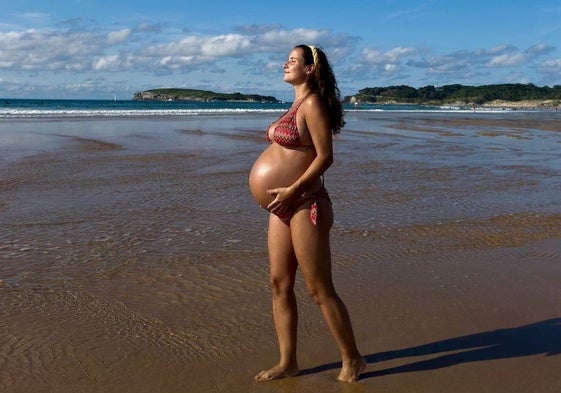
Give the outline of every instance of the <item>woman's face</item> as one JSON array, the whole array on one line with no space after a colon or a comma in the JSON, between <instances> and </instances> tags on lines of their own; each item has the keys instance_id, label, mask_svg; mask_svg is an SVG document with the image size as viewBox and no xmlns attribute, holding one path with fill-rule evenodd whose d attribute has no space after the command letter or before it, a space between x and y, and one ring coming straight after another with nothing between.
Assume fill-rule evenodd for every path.
<instances>
[{"instance_id":1,"label":"woman's face","mask_svg":"<svg viewBox=\"0 0 561 393\"><path fill-rule=\"evenodd\" d=\"M299 48L294 48L290 53L288 58L283 67L284 72L283 79L285 82L290 83L294 85L304 83L307 78L307 74L310 70L310 66L306 66L304 63L303 51Z\"/></svg>"}]
</instances>

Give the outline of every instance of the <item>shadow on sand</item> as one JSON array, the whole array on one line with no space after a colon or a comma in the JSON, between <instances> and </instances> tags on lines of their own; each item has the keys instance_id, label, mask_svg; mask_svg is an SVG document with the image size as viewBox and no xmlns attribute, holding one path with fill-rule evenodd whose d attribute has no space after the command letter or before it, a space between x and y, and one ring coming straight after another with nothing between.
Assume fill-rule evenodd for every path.
<instances>
[{"instance_id":1,"label":"shadow on sand","mask_svg":"<svg viewBox=\"0 0 561 393\"><path fill-rule=\"evenodd\" d=\"M561 318L555 318L524 326L502 329L453 338L408 348L366 355L365 358L368 364L378 363L390 360L411 357L433 355L440 355L430 359L417 361L399 366L368 372L361 375L361 379L401 373L438 369L463 363L520 357L542 354L546 356L561 355ZM311 374L341 367L339 362L302 370L301 375Z\"/></svg>"}]
</instances>

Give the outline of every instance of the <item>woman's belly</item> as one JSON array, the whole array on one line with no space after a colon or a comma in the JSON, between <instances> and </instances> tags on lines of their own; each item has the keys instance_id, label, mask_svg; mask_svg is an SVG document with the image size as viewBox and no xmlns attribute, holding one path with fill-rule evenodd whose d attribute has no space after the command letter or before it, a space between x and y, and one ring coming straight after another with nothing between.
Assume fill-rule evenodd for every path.
<instances>
[{"instance_id":1,"label":"woman's belly","mask_svg":"<svg viewBox=\"0 0 561 393\"><path fill-rule=\"evenodd\" d=\"M292 152L292 157L285 151L279 150L284 148L274 144L268 147L256 160L250 172L249 179L249 188L254 198L261 207L266 208L275 198L275 196L267 194L267 190L276 188L289 186L300 177L310 163L305 156L294 157L294 154L306 154L301 152Z\"/></svg>"}]
</instances>

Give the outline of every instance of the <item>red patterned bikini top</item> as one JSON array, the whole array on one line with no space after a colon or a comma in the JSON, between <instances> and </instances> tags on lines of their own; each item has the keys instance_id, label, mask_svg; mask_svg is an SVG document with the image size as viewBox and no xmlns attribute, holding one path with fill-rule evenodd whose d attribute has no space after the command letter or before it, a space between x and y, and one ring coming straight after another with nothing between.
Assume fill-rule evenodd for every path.
<instances>
[{"instance_id":1,"label":"red patterned bikini top","mask_svg":"<svg viewBox=\"0 0 561 393\"><path fill-rule=\"evenodd\" d=\"M278 120L276 125L272 130L272 139L271 136L271 127L274 123L268 128L266 135L266 140L270 143L274 142L284 147L290 148L305 147L309 148L314 146L312 145L303 145L300 139L300 135L298 131L296 118L298 108L301 104L308 96L305 96L299 103L288 111Z\"/></svg>"}]
</instances>

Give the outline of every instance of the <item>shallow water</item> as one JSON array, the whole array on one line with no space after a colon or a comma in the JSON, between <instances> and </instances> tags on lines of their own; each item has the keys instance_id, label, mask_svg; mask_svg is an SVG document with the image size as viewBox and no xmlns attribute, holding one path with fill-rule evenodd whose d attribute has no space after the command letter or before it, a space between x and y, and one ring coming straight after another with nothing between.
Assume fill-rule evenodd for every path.
<instances>
[{"instance_id":1,"label":"shallow water","mask_svg":"<svg viewBox=\"0 0 561 393\"><path fill-rule=\"evenodd\" d=\"M0 126L0 213L0 334L4 337L0 349L0 391L182 391L187 385L204 391L230 391L232 381L251 379L242 371L264 357L263 348L274 358L275 337L271 326L265 242L266 213L251 199L246 181L252 163L265 146L263 130L274 113L177 119L90 119L82 121L1 121ZM558 196L561 189L560 114L465 114L349 113L345 130L335 138L336 161L324 179L335 206L336 221L332 233L334 269L342 294L351 296L358 287L366 300L373 289L363 279L378 283L377 266L389 263L397 267L420 263L437 273L438 264L457 254L464 269L474 262L470 255L488 256L500 250L518 259L529 243L561 238L561 212ZM313 341L328 335L315 307L304 301L301 312L315 317L301 322L301 337ZM555 245L533 252L532 257L548 262L560 259L561 251ZM229 382L215 376L225 366ZM314 387L326 384L317 376ZM299 298L306 298L299 285Z\"/></svg>"}]
</instances>

